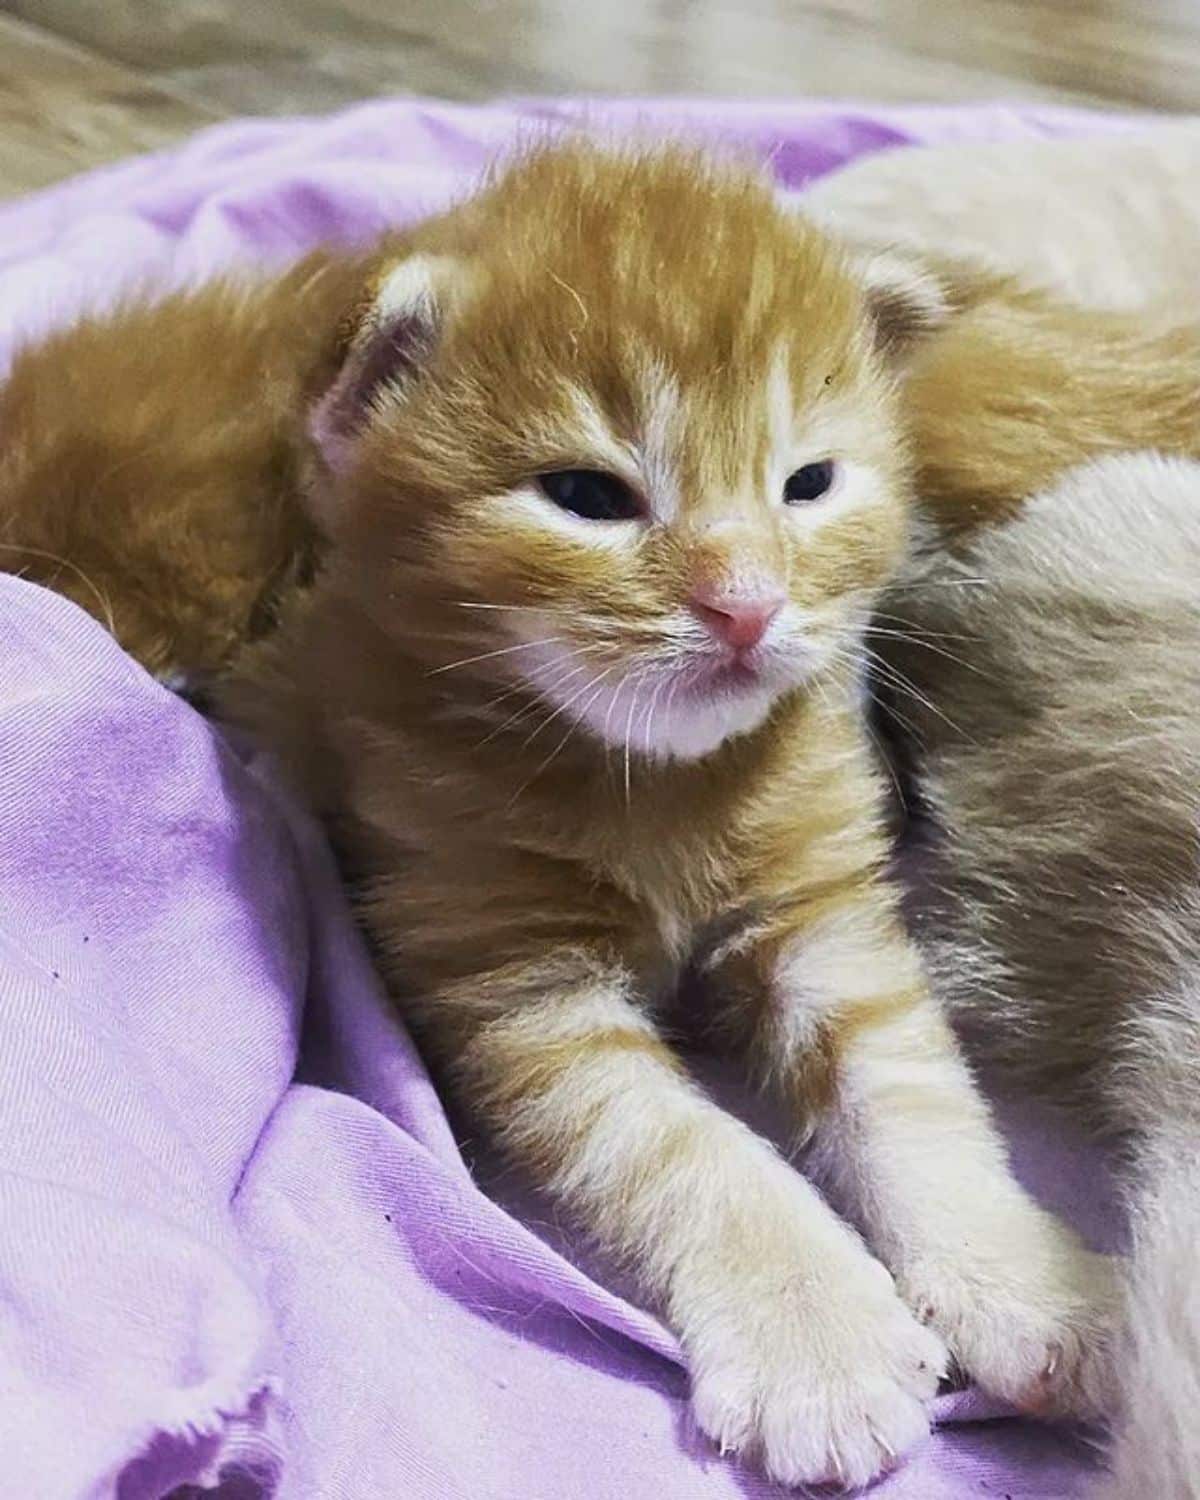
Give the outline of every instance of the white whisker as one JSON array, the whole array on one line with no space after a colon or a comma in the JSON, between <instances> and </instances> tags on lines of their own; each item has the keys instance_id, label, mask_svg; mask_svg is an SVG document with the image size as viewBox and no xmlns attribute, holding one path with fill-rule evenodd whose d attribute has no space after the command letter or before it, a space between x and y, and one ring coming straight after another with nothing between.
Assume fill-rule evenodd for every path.
<instances>
[{"instance_id":1,"label":"white whisker","mask_svg":"<svg viewBox=\"0 0 1200 1500\"><path fill-rule=\"evenodd\" d=\"M664 708L664 714L667 722L668 732L670 732L671 718L675 698L684 681L683 670L676 670L673 683Z\"/></svg>"},{"instance_id":2,"label":"white whisker","mask_svg":"<svg viewBox=\"0 0 1200 1500\"><path fill-rule=\"evenodd\" d=\"M610 728L613 715L621 694L630 675L627 670L611 694L601 733L601 738L605 747L605 755L606 773L611 774L611 754L612 744L610 736Z\"/></svg>"},{"instance_id":3,"label":"white whisker","mask_svg":"<svg viewBox=\"0 0 1200 1500\"><path fill-rule=\"evenodd\" d=\"M516 694L533 690L544 692L556 685L556 680L544 685L540 682L534 683L530 680L534 675L562 663L549 663L534 667L530 677L520 677L495 697L491 699L483 707L482 712L489 712ZM588 654L598 649L598 647L582 647L568 651L567 665L581 655Z\"/></svg>"},{"instance_id":4,"label":"white whisker","mask_svg":"<svg viewBox=\"0 0 1200 1500\"><path fill-rule=\"evenodd\" d=\"M907 813L908 806L900 780L883 743L872 727L865 715L863 722L866 733L874 747L877 756L894 787L900 807Z\"/></svg>"},{"instance_id":5,"label":"white whisker","mask_svg":"<svg viewBox=\"0 0 1200 1500\"><path fill-rule=\"evenodd\" d=\"M641 692L641 684L651 668L645 666L635 680L637 684L634 689L626 724L624 748L624 782L626 807L631 806L631 743L634 714Z\"/></svg>"},{"instance_id":6,"label":"white whisker","mask_svg":"<svg viewBox=\"0 0 1200 1500\"><path fill-rule=\"evenodd\" d=\"M511 808L519 798L548 767L561 752L577 729L581 721L580 717L576 717L569 725L566 732L550 753L522 785L510 800L508 806ZM588 684L589 688L598 682L602 684L584 708L588 708L603 689L602 679L616 668L611 666L601 677Z\"/></svg>"},{"instance_id":7,"label":"white whisker","mask_svg":"<svg viewBox=\"0 0 1200 1500\"><path fill-rule=\"evenodd\" d=\"M909 618L878 610L871 610L871 619L885 620L905 628L903 632L906 639L914 630L921 639L969 641L977 639L977 637L966 633L954 633L929 630L923 626L919 626Z\"/></svg>"},{"instance_id":8,"label":"white whisker","mask_svg":"<svg viewBox=\"0 0 1200 1500\"><path fill-rule=\"evenodd\" d=\"M611 665L601 673L589 681L580 689L551 712L533 731L522 744L522 750L528 747L537 736L552 722L571 707L586 692L596 684L601 682L615 670L615 665Z\"/></svg>"},{"instance_id":9,"label":"white whisker","mask_svg":"<svg viewBox=\"0 0 1200 1500\"><path fill-rule=\"evenodd\" d=\"M562 614L562 610L555 610L543 606L481 602L456 600L452 601L458 608L493 611L508 611L520 613L541 613Z\"/></svg>"},{"instance_id":10,"label":"white whisker","mask_svg":"<svg viewBox=\"0 0 1200 1500\"><path fill-rule=\"evenodd\" d=\"M584 647L573 653L563 670L546 683L539 682L535 684L522 680L493 700L486 706L488 710L498 707L501 702L522 690L543 695L559 689L574 678L587 670L591 663L585 661L573 666L569 664L576 656L594 654L598 647ZM543 705L543 698L535 696L532 702L524 704L500 724L493 728L475 748L481 748L509 728L527 718Z\"/></svg>"},{"instance_id":11,"label":"white whisker","mask_svg":"<svg viewBox=\"0 0 1200 1500\"><path fill-rule=\"evenodd\" d=\"M652 751L651 736L654 714L659 699L669 680L667 677L662 677L652 695L650 701L645 719L645 726L643 740L645 754L649 757Z\"/></svg>"},{"instance_id":12,"label":"white whisker","mask_svg":"<svg viewBox=\"0 0 1200 1500\"><path fill-rule=\"evenodd\" d=\"M949 661L981 677L986 675L971 662L921 636L876 626L868 625L862 630L865 636L889 638L899 640L907 644L920 647ZM958 639L970 639L967 637L948 637Z\"/></svg>"},{"instance_id":13,"label":"white whisker","mask_svg":"<svg viewBox=\"0 0 1200 1500\"><path fill-rule=\"evenodd\" d=\"M871 660L883 675L883 681L896 691L904 694L919 703L956 733L970 740L970 736L927 697L901 672L879 654L864 644L860 648L863 655Z\"/></svg>"},{"instance_id":14,"label":"white whisker","mask_svg":"<svg viewBox=\"0 0 1200 1500\"><path fill-rule=\"evenodd\" d=\"M103 620L111 634L116 638L117 634L114 616L110 600L84 571L81 567L68 558L47 550L24 544L0 542L0 550L20 552L28 556L50 561L73 571L90 591L103 612Z\"/></svg>"},{"instance_id":15,"label":"white whisker","mask_svg":"<svg viewBox=\"0 0 1200 1500\"><path fill-rule=\"evenodd\" d=\"M938 579L914 579L908 582L889 586L888 593L893 594L918 593L935 588L953 588L963 586L992 587L992 581L982 577L964 576Z\"/></svg>"},{"instance_id":16,"label":"white whisker","mask_svg":"<svg viewBox=\"0 0 1200 1500\"><path fill-rule=\"evenodd\" d=\"M519 643L471 656L434 668L427 672L426 676L434 676L484 661L508 655L521 650L562 643L562 637L552 637L530 642Z\"/></svg>"},{"instance_id":17,"label":"white whisker","mask_svg":"<svg viewBox=\"0 0 1200 1500\"><path fill-rule=\"evenodd\" d=\"M586 327L589 320L589 314L586 306L577 290L552 271L548 270L547 273L553 281L573 298L579 310L582 320L580 327Z\"/></svg>"}]
</instances>

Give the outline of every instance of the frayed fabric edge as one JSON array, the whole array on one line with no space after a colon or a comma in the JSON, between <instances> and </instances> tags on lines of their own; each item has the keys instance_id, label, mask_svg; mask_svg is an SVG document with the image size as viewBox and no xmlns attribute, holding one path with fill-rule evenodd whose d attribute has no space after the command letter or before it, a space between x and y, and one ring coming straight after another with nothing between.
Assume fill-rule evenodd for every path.
<instances>
[{"instance_id":1,"label":"frayed fabric edge","mask_svg":"<svg viewBox=\"0 0 1200 1500\"><path fill-rule=\"evenodd\" d=\"M259 1483L258 1500L269 1500L278 1493L284 1476L285 1454L276 1430L283 1384L279 1376L269 1373L258 1376L207 1382L194 1390L170 1392L155 1417L140 1423L108 1476L89 1491L85 1500L186 1500L203 1495L219 1496L226 1478L242 1480L238 1493L245 1496L244 1480L251 1477Z\"/></svg>"}]
</instances>

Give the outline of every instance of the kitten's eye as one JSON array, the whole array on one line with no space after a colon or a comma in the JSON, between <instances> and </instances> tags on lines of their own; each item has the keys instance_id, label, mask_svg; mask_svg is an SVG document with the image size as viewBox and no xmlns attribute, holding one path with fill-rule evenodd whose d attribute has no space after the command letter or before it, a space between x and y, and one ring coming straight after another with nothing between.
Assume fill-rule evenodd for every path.
<instances>
[{"instance_id":1,"label":"kitten's eye","mask_svg":"<svg viewBox=\"0 0 1200 1500\"><path fill-rule=\"evenodd\" d=\"M538 475L537 481L544 494L560 508L585 519L601 521L636 519L643 513L639 499L630 487L616 476L600 471L572 469Z\"/></svg>"},{"instance_id":2,"label":"kitten's eye","mask_svg":"<svg viewBox=\"0 0 1200 1500\"><path fill-rule=\"evenodd\" d=\"M818 500L830 490L836 476L836 465L831 459L804 465L789 476L784 487L784 501L789 504L801 504Z\"/></svg>"}]
</instances>

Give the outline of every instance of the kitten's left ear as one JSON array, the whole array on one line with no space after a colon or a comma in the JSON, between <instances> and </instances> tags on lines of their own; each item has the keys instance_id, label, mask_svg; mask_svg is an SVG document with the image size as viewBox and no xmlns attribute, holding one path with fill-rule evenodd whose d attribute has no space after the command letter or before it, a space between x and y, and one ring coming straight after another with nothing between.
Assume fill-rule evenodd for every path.
<instances>
[{"instance_id":1,"label":"kitten's left ear","mask_svg":"<svg viewBox=\"0 0 1200 1500\"><path fill-rule=\"evenodd\" d=\"M867 308L875 330L877 346L888 359L902 362L922 339L940 329L957 309L949 286L915 255L889 248L855 253L854 269L866 292Z\"/></svg>"},{"instance_id":2,"label":"kitten's left ear","mask_svg":"<svg viewBox=\"0 0 1200 1500\"><path fill-rule=\"evenodd\" d=\"M357 438L375 410L391 396L400 395L434 353L461 268L449 257L413 254L385 268L370 287L362 307L351 322L338 375L310 413L309 433L329 469L336 474L347 468Z\"/></svg>"}]
</instances>

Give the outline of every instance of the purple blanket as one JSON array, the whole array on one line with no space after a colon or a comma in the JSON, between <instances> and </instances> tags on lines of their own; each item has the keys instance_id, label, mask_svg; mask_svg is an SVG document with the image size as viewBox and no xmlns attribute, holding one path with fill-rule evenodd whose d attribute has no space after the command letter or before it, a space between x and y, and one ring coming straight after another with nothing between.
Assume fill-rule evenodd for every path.
<instances>
[{"instance_id":1,"label":"purple blanket","mask_svg":"<svg viewBox=\"0 0 1200 1500\"><path fill-rule=\"evenodd\" d=\"M376 983L318 834L278 798L266 775L124 657L102 629L62 600L12 578L0 581L0 1494L31 1500L145 1500L216 1493L230 1500L709 1500L782 1494L697 1442L686 1421L686 1377L670 1335L561 1255L557 1227L510 1213L472 1181L429 1081ZM477 110L399 102L367 106L329 120L226 125L173 152L105 171L0 210L0 366L15 342L134 279L179 280L238 262L286 257L324 237L354 238L440 204L531 122L576 113L577 106L530 105ZM1101 117L996 108L947 111L704 104L588 106L601 122L718 134L770 159L788 186L890 143L1120 128ZM938 1431L919 1455L875 1492L893 1498L1083 1496L1091 1469L1079 1439L1016 1421L969 1392L941 1398ZM1041 1145L1028 1172L1085 1218L1099 1192Z\"/></svg>"}]
</instances>

